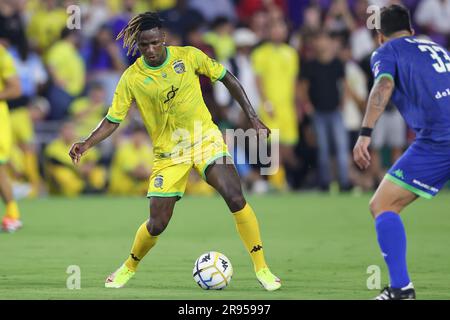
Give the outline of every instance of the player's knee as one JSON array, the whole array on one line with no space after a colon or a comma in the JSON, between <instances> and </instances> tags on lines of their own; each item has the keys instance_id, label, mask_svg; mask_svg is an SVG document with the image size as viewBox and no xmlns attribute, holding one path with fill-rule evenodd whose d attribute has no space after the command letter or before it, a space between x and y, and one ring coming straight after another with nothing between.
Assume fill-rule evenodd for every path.
<instances>
[{"instance_id":1,"label":"player's knee","mask_svg":"<svg viewBox=\"0 0 450 320\"><path fill-rule=\"evenodd\" d=\"M374 219L377 217L377 213L379 209L379 202L376 198L372 198L369 203L369 210L371 214Z\"/></svg>"},{"instance_id":2,"label":"player's knee","mask_svg":"<svg viewBox=\"0 0 450 320\"><path fill-rule=\"evenodd\" d=\"M402 211L403 206L399 200L393 201L384 201L378 197L374 197L370 200L369 205L369 209L373 218L375 219L384 212L388 211L393 212L400 213L401 209Z\"/></svg>"},{"instance_id":3,"label":"player's knee","mask_svg":"<svg viewBox=\"0 0 450 320\"><path fill-rule=\"evenodd\" d=\"M236 192L229 195L227 203L231 211L234 212L241 210L245 205L246 202L242 192Z\"/></svg>"},{"instance_id":4,"label":"player's knee","mask_svg":"<svg viewBox=\"0 0 450 320\"><path fill-rule=\"evenodd\" d=\"M168 224L168 220L156 218L151 218L147 224L147 228L149 232L152 236L157 236L161 234L166 228Z\"/></svg>"}]
</instances>

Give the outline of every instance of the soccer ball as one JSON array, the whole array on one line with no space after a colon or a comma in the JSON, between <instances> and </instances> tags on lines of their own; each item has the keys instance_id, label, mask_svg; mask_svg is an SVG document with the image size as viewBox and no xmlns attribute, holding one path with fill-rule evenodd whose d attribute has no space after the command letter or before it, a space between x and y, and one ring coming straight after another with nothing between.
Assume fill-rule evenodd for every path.
<instances>
[{"instance_id":1,"label":"soccer ball","mask_svg":"<svg viewBox=\"0 0 450 320\"><path fill-rule=\"evenodd\" d=\"M193 273L194 280L202 289L209 290L220 290L225 288L231 281L233 270L230 260L224 255L218 252L211 251L201 255L196 261L194 266Z\"/></svg>"}]
</instances>

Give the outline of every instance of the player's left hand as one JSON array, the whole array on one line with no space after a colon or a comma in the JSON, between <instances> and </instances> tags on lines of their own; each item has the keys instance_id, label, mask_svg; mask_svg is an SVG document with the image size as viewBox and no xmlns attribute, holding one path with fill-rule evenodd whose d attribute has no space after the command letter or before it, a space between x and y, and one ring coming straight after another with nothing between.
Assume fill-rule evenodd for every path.
<instances>
[{"instance_id":1,"label":"player's left hand","mask_svg":"<svg viewBox=\"0 0 450 320\"><path fill-rule=\"evenodd\" d=\"M250 121L251 127L256 130L257 134L258 137L263 138L267 138L270 136L271 130L258 118L251 118Z\"/></svg>"},{"instance_id":2,"label":"player's left hand","mask_svg":"<svg viewBox=\"0 0 450 320\"><path fill-rule=\"evenodd\" d=\"M353 157L355 162L360 169L363 170L368 168L370 164L371 159L370 154L368 149L371 141L371 138L366 136L359 136L358 140L357 141L353 150Z\"/></svg>"}]
</instances>

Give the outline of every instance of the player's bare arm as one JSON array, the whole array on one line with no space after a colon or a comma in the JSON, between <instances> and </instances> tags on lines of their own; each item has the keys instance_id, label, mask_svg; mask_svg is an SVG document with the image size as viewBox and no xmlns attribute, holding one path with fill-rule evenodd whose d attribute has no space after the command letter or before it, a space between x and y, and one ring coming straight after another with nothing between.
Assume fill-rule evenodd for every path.
<instances>
[{"instance_id":1,"label":"player's bare arm","mask_svg":"<svg viewBox=\"0 0 450 320\"><path fill-rule=\"evenodd\" d=\"M252 126L258 133L258 135L268 137L270 134L270 129L259 119L248 98L242 86L236 77L231 73L228 70L225 75L221 81L226 86L230 93L233 97L239 104L247 116Z\"/></svg>"},{"instance_id":2,"label":"player's bare arm","mask_svg":"<svg viewBox=\"0 0 450 320\"><path fill-rule=\"evenodd\" d=\"M15 76L4 80L4 89L0 91L0 101L2 100L13 99L19 97L21 94L21 87L19 77Z\"/></svg>"},{"instance_id":3,"label":"player's bare arm","mask_svg":"<svg viewBox=\"0 0 450 320\"><path fill-rule=\"evenodd\" d=\"M371 91L368 101L367 109L363 120L362 127L369 130L373 129L377 121L384 111L390 99L395 86L393 79L386 77L382 77L375 84ZM360 169L366 169L370 164L370 154L368 150L371 140L370 134L365 136L364 134L359 136L353 151L354 160Z\"/></svg>"},{"instance_id":4,"label":"player's bare arm","mask_svg":"<svg viewBox=\"0 0 450 320\"><path fill-rule=\"evenodd\" d=\"M117 129L119 125L118 123L114 123L105 118L100 122L100 123L85 140L78 142L73 144L69 152L69 154L74 164L77 164L80 160L82 155L90 148L94 146L108 137Z\"/></svg>"}]
</instances>

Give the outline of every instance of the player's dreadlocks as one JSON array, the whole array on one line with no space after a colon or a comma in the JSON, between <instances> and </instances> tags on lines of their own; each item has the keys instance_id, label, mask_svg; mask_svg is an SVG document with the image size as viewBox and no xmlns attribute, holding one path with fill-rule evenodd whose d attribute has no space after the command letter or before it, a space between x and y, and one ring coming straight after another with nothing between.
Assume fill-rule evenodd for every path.
<instances>
[{"instance_id":1,"label":"player's dreadlocks","mask_svg":"<svg viewBox=\"0 0 450 320\"><path fill-rule=\"evenodd\" d=\"M116 38L118 40L123 37L123 46L128 48L127 54L128 56L132 50L132 56L134 56L137 50L137 46L136 45L137 41L137 37L140 31L149 30L155 28L162 28L162 21L159 16L156 12L146 12L137 15L128 22L127 26L123 28Z\"/></svg>"}]
</instances>

